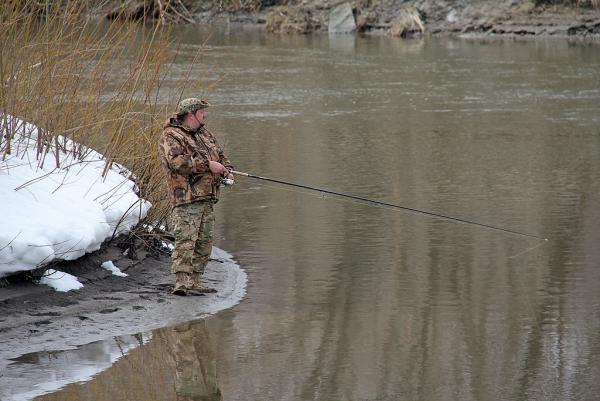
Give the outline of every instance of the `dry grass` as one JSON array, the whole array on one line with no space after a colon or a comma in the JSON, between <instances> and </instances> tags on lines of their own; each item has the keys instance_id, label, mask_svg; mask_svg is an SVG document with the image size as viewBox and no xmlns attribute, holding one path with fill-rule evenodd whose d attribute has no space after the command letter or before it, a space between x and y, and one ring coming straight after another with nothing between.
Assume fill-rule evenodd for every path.
<instances>
[{"instance_id":1,"label":"dry grass","mask_svg":"<svg viewBox=\"0 0 600 401\"><path fill-rule=\"evenodd\" d=\"M413 7L408 7L400 10L399 14L392 22L389 32L390 36L401 37L408 37L425 33L425 27L421 17L421 14L417 8Z\"/></svg>"},{"instance_id":2,"label":"dry grass","mask_svg":"<svg viewBox=\"0 0 600 401\"><path fill-rule=\"evenodd\" d=\"M91 23L83 17L83 2L65 0L50 2L16 0L0 2L0 130L5 129L9 136L0 138L0 160L11 152L10 141L17 129L6 116L15 115L38 126L42 132L32 144L37 151L39 164L52 163L61 166L59 135L91 147L105 155L107 169L115 162L126 165L133 173L143 197L151 201L153 205L149 219L155 223L163 220L168 211L163 172L157 157L157 140L168 108L159 104L158 97L166 70L170 37L169 28L157 21L155 25L142 29L132 21L115 20L106 24ZM171 107L179 101L180 92L168 97ZM81 147L72 151L80 157L86 148Z\"/></svg>"}]
</instances>

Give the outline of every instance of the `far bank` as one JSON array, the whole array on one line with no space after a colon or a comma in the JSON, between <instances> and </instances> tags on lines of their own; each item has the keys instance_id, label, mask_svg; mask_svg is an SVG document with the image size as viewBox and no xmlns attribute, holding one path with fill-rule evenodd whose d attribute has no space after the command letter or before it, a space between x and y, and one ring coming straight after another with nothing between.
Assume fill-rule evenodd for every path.
<instances>
[{"instance_id":1,"label":"far bank","mask_svg":"<svg viewBox=\"0 0 600 401\"><path fill-rule=\"evenodd\" d=\"M427 35L457 35L526 36L600 37L600 3L595 0L540 0L466 1L444 0L440 1L424 0L360 0L344 2L330 0L320 1L276 1L257 0L233 2L213 1L195 2L190 0L174 2L172 7L158 7L154 1L136 0L109 4L100 12L92 11L97 17L113 19L159 19L166 23L210 24L225 23L236 25L250 25L276 34L305 34L315 32L340 32L372 34L406 38Z\"/></svg>"}]
</instances>

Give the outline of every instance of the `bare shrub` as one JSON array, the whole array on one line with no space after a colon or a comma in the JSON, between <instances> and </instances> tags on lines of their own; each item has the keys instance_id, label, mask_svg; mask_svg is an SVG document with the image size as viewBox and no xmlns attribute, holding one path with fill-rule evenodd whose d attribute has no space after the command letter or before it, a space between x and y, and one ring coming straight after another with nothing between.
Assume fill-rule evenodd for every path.
<instances>
[{"instance_id":1,"label":"bare shrub","mask_svg":"<svg viewBox=\"0 0 600 401\"><path fill-rule=\"evenodd\" d=\"M83 17L83 2L65 0L52 2L16 0L0 3L0 130L7 135L0 137L0 160L12 151L10 144L19 128L9 116L14 115L39 127L39 134L34 137L29 133L19 136L37 149L37 164L51 163L61 167L61 150L66 147L58 138L67 138L103 153L106 159L105 173L115 161L125 166L133 173L131 177L137 184L140 196L152 202L150 221L161 221L168 211L167 197L163 183L163 172L157 157L157 140L168 108L165 104L165 97L172 106L178 102L181 92L159 97L167 66L168 50L171 40L170 29L159 21L143 29L134 21L117 19L103 24L93 23ZM79 157L84 155L86 147L80 146L68 150Z\"/></svg>"}]
</instances>

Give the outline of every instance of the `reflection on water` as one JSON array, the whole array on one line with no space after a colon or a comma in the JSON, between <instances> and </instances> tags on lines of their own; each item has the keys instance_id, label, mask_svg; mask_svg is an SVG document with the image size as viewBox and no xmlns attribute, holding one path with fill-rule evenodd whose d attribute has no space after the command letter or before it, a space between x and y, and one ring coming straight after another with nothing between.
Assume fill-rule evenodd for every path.
<instances>
[{"instance_id":1,"label":"reflection on water","mask_svg":"<svg viewBox=\"0 0 600 401\"><path fill-rule=\"evenodd\" d=\"M170 330L162 330L161 332L165 337L165 343L174 345L172 352L175 362L175 392L177 401L219 401L223 399L219 390L217 380L216 362L213 349L214 345L210 341L203 321L178 326Z\"/></svg>"},{"instance_id":2,"label":"reflection on water","mask_svg":"<svg viewBox=\"0 0 600 401\"><path fill-rule=\"evenodd\" d=\"M326 36L281 36L236 31L211 37L200 69L209 82L226 73L226 78L212 95L209 120L238 169L549 237L548 244L465 225L325 197L241 178L217 206L217 245L233 253L250 276L245 302L210 319L211 335L219 340L217 347L200 350L201 344L172 329L156 332L152 343L138 349L84 386L72 386L47 398L65 399L76 388L93 390L98 399L173 399L176 388L219 388L225 400L592 400L600 393L600 345L600 192L600 53L597 45L580 45L559 41L470 41L443 39L404 41L385 38L330 38ZM192 52L181 54L179 71L186 71L204 34L191 28L181 31L181 42ZM181 365L205 372L218 371L218 383L177 373L177 354ZM209 350L215 350L215 359L204 359Z\"/></svg>"},{"instance_id":3,"label":"reflection on water","mask_svg":"<svg viewBox=\"0 0 600 401\"><path fill-rule=\"evenodd\" d=\"M27 354L13 360L0 375L5 383L11 383L0 390L0 399L13 401L24 400L29 400L36 396L57 390L68 384L89 381L97 374L110 367L117 361L126 355L133 349L150 341L152 335L146 334L117 336L110 340L95 342L69 350Z\"/></svg>"},{"instance_id":4,"label":"reflection on water","mask_svg":"<svg viewBox=\"0 0 600 401\"><path fill-rule=\"evenodd\" d=\"M201 320L155 331L153 341L145 344L130 352L128 356L116 362L110 369L97 375L90 383L66 385L60 392L38 398L45 400L78 401L83 400L111 401L118 400L205 401L221 401L223 398L218 386L214 343L208 329L206 320Z\"/></svg>"}]
</instances>

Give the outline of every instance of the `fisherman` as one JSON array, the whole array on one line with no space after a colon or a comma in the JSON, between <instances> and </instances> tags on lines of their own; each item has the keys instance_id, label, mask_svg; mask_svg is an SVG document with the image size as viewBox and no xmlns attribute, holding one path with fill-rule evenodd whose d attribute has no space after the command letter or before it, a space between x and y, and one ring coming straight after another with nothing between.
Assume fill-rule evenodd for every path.
<instances>
[{"instance_id":1,"label":"fisherman","mask_svg":"<svg viewBox=\"0 0 600 401\"><path fill-rule=\"evenodd\" d=\"M210 103L197 98L189 98L181 101L176 113L169 116L164 127L159 144L159 152L167 178L169 198L172 208L172 228L175 238L175 247L172 257L171 272L175 274L175 284L172 294L179 295L213 293L217 291L202 284L201 279L211 253L213 238L214 216L213 206L218 200L219 188L224 178L233 180L233 168L215 137L204 125L206 115L205 111Z\"/></svg>"}]
</instances>

